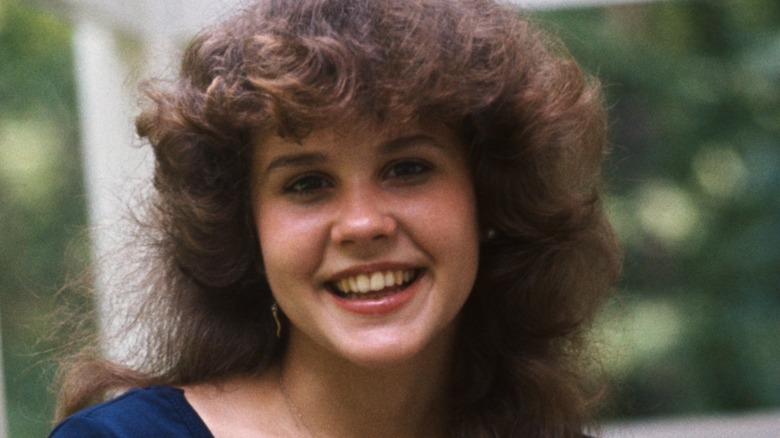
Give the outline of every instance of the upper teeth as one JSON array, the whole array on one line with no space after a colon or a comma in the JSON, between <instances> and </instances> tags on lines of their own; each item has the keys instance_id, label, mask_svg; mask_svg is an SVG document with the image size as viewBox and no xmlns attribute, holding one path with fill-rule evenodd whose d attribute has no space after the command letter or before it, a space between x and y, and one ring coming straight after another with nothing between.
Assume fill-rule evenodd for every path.
<instances>
[{"instance_id":1,"label":"upper teeth","mask_svg":"<svg viewBox=\"0 0 780 438\"><path fill-rule=\"evenodd\" d=\"M343 278L336 282L336 286L341 292L348 293L366 293L372 291L378 291L390 287L399 286L411 280L415 272L410 270L405 271L401 270L395 270L393 271L381 271L368 274L360 274Z\"/></svg>"}]
</instances>

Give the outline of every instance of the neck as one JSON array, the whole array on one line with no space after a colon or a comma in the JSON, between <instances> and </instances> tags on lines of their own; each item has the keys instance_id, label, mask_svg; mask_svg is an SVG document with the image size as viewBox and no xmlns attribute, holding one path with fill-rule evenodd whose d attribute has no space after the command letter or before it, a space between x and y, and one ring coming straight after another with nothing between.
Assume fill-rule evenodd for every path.
<instances>
[{"instance_id":1,"label":"neck","mask_svg":"<svg viewBox=\"0 0 780 438\"><path fill-rule=\"evenodd\" d=\"M304 429L315 432L317 437L372 437L376 436L427 437L444 435L452 351L452 336L446 336L425 352L411 359L390 365L372 366L359 365L335 358L308 342L299 334L291 333L290 344L281 365L280 377L286 397Z\"/></svg>"}]
</instances>

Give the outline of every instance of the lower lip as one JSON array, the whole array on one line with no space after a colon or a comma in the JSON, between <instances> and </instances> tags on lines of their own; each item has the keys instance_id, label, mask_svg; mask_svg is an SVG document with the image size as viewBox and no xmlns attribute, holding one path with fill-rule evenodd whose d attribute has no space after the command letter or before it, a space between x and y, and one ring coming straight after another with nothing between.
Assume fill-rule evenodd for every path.
<instances>
[{"instance_id":1,"label":"lower lip","mask_svg":"<svg viewBox=\"0 0 780 438\"><path fill-rule=\"evenodd\" d=\"M401 307L412 299L421 279L419 276L414 282L401 291L393 294L374 299L370 298L364 299L348 299L332 294L331 295L340 307L350 312L365 315L377 315L390 313Z\"/></svg>"}]
</instances>

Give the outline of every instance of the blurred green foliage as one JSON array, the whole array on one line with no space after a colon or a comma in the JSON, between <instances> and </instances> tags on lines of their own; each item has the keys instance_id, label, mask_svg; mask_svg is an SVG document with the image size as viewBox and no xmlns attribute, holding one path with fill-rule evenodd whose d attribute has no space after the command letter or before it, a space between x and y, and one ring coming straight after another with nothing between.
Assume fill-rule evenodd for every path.
<instances>
[{"instance_id":1,"label":"blurred green foliage","mask_svg":"<svg viewBox=\"0 0 780 438\"><path fill-rule=\"evenodd\" d=\"M605 366L616 383L615 410L607 416L639 416L780 407L780 155L780 4L775 0L725 0L721 1L672 1L540 13L538 21L558 34L584 66L603 80L610 113L612 153L606 174L611 186L609 207L627 252L620 301L606 310L600 329L607 341ZM45 436L54 404L48 391L53 371L49 316L57 305L56 289L65 281L65 272L83 270L89 254L80 235L86 220L78 144L78 127L69 25L50 13L23 5L17 0L0 0L0 311L10 433L15 438Z\"/></svg>"},{"instance_id":2,"label":"blurred green foliage","mask_svg":"<svg viewBox=\"0 0 780 438\"><path fill-rule=\"evenodd\" d=\"M612 189L609 205L626 251L625 275L620 284L622 302L607 312L603 327L613 348L606 365L617 383L616 415L638 416L750 409L780 405L780 3L775 0L723 0L719 1L674 1L549 12L541 15L545 27L553 28L588 71L598 74L604 85L610 112L612 155L606 174Z\"/></svg>"},{"instance_id":3,"label":"blurred green foliage","mask_svg":"<svg viewBox=\"0 0 780 438\"><path fill-rule=\"evenodd\" d=\"M0 318L2 334L8 428L11 437L44 437L50 427L54 399L49 392L54 368L50 352L54 344L50 337L52 326L48 319L56 305L56 291L64 283L66 270L83 270L87 252L73 243L75 235L85 229L85 203L81 172L81 160L78 144L78 119L76 107L70 28L67 22L51 13L32 8L16 0L0 0Z\"/></svg>"}]
</instances>

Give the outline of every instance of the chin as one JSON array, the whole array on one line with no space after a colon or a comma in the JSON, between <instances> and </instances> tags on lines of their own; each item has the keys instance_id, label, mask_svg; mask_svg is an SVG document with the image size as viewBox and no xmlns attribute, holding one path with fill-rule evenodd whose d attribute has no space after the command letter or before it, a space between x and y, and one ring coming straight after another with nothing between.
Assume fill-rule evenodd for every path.
<instances>
[{"instance_id":1,"label":"chin","mask_svg":"<svg viewBox=\"0 0 780 438\"><path fill-rule=\"evenodd\" d=\"M349 361L362 367L371 368L380 368L390 366L396 367L405 364L412 364L418 361L424 361L435 358L446 352L445 346L449 346L450 342L444 342L451 339L451 337L442 335L432 338L424 337L414 340L409 334L412 330L405 330L396 337L389 339L385 336L378 338L373 336L368 339L357 340L346 347L342 354Z\"/></svg>"}]
</instances>

